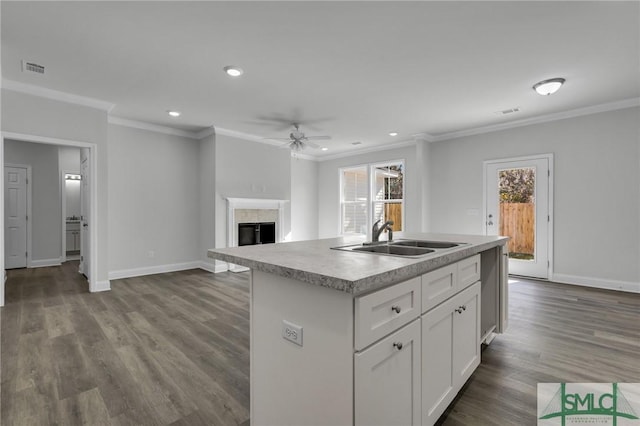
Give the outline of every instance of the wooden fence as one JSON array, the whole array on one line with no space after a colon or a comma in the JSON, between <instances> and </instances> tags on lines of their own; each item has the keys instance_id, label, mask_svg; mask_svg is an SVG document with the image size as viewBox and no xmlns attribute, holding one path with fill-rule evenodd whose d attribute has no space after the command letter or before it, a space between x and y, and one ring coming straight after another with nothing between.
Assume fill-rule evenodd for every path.
<instances>
[{"instance_id":1,"label":"wooden fence","mask_svg":"<svg viewBox=\"0 0 640 426\"><path fill-rule=\"evenodd\" d=\"M394 221L394 225L392 227L393 231L398 231L402 229L402 205L398 203L384 203L384 216L386 220L390 220Z\"/></svg>"},{"instance_id":2,"label":"wooden fence","mask_svg":"<svg viewBox=\"0 0 640 426\"><path fill-rule=\"evenodd\" d=\"M512 237L508 243L509 253L534 254L535 240L535 213L534 209L535 205L532 203L500 203L500 226L499 235Z\"/></svg>"}]
</instances>

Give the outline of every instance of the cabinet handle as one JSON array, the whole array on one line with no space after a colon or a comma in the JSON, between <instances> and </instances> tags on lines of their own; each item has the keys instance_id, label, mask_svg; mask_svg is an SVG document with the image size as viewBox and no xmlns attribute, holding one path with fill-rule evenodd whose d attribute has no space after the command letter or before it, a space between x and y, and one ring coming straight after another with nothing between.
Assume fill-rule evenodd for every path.
<instances>
[{"instance_id":1,"label":"cabinet handle","mask_svg":"<svg viewBox=\"0 0 640 426\"><path fill-rule=\"evenodd\" d=\"M393 347L398 349L396 350L402 350L403 346L403 344L401 342L397 342L393 344Z\"/></svg>"},{"instance_id":2,"label":"cabinet handle","mask_svg":"<svg viewBox=\"0 0 640 426\"><path fill-rule=\"evenodd\" d=\"M401 307L396 305L392 306L391 310L397 313L398 315L401 311Z\"/></svg>"},{"instance_id":3,"label":"cabinet handle","mask_svg":"<svg viewBox=\"0 0 640 426\"><path fill-rule=\"evenodd\" d=\"M460 308L455 309L455 312L459 313L460 314L461 314L463 310L462 307L458 307Z\"/></svg>"},{"instance_id":4,"label":"cabinet handle","mask_svg":"<svg viewBox=\"0 0 640 426\"><path fill-rule=\"evenodd\" d=\"M466 309L466 305L464 305L462 306L461 307L464 312Z\"/></svg>"}]
</instances>

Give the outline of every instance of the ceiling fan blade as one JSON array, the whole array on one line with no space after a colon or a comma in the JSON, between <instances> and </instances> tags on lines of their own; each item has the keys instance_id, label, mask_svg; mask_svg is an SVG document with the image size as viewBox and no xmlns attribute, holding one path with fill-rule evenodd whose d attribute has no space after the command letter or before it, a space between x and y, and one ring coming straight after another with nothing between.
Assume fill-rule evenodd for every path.
<instances>
[{"instance_id":1,"label":"ceiling fan blade","mask_svg":"<svg viewBox=\"0 0 640 426\"><path fill-rule=\"evenodd\" d=\"M306 136L307 140L329 140L332 138L329 136Z\"/></svg>"},{"instance_id":2,"label":"ceiling fan blade","mask_svg":"<svg viewBox=\"0 0 640 426\"><path fill-rule=\"evenodd\" d=\"M261 139L268 140L281 141L290 142L291 140L290 138L286 138L270 137L265 137Z\"/></svg>"},{"instance_id":3,"label":"ceiling fan blade","mask_svg":"<svg viewBox=\"0 0 640 426\"><path fill-rule=\"evenodd\" d=\"M315 149L319 149L320 147L321 146L317 144L312 142L307 142L304 144L310 147Z\"/></svg>"}]
</instances>

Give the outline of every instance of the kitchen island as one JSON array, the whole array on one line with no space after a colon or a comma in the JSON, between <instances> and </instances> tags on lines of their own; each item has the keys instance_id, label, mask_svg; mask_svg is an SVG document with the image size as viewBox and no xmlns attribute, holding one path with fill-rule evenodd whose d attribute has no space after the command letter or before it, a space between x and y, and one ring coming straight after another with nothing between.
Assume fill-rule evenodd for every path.
<instances>
[{"instance_id":1,"label":"kitchen island","mask_svg":"<svg viewBox=\"0 0 640 426\"><path fill-rule=\"evenodd\" d=\"M505 237L411 233L398 238L460 243L456 246L417 257L404 257L333 249L363 243L363 238L341 238L208 250L209 257L251 268L250 308L251 316L250 368L251 382L251 423L259 425L433 424L449 404L480 362L480 344L506 329L507 313Z\"/></svg>"}]
</instances>

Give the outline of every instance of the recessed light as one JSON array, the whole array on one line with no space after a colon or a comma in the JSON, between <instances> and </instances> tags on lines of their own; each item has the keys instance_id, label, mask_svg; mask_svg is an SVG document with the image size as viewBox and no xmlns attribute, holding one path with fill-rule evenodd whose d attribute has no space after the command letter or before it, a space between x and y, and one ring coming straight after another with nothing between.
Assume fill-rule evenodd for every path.
<instances>
[{"instance_id":1,"label":"recessed light","mask_svg":"<svg viewBox=\"0 0 640 426\"><path fill-rule=\"evenodd\" d=\"M389 132L389 135L392 136L398 136L398 132L394 132L396 131L392 132Z\"/></svg>"},{"instance_id":2,"label":"recessed light","mask_svg":"<svg viewBox=\"0 0 640 426\"><path fill-rule=\"evenodd\" d=\"M234 77L238 77L242 75L244 71L239 67L229 65L231 66L228 66L224 67L224 71L230 76Z\"/></svg>"},{"instance_id":3,"label":"recessed light","mask_svg":"<svg viewBox=\"0 0 640 426\"><path fill-rule=\"evenodd\" d=\"M172 110L169 110L168 113L171 117L179 117L181 114L181 112Z\"/></svg>"},{"instance_id":4,"label":"recessed light","mask_svg":"<svg viewBox=\"0 0 640 426\"><path fill-rule=\"evenodd\" d=\"M324 151L328 151L328 148L326 147L322 147L321 150Z\"/></svg>"},{"instance_id":5,"label":"recessed light","mask_svg":"<svg viewBox=\"0 0 640 426\"><path fill-rule=\"evenodd\" d=\"M553 78L536 83L533 88L538 94L543 95L549 95L554 93L564 84L565 80L564 78Z\"/></svg>"}]
</instances>

